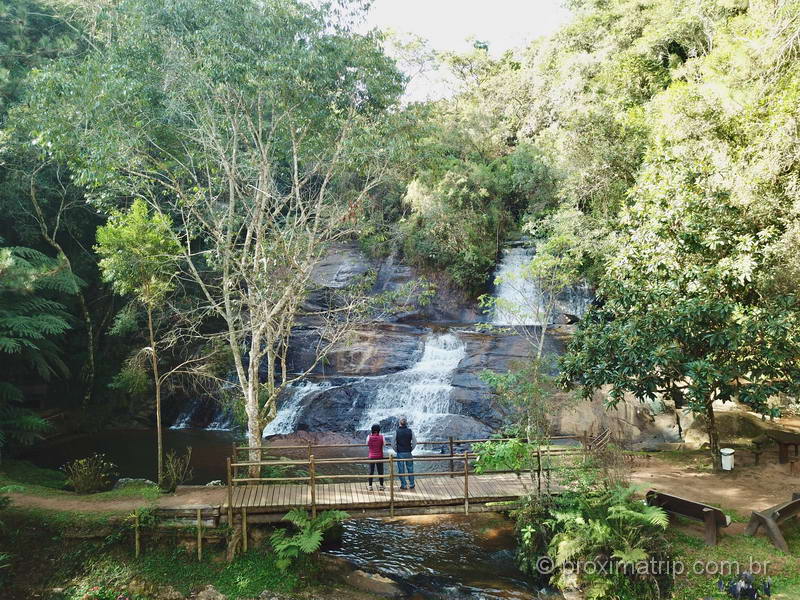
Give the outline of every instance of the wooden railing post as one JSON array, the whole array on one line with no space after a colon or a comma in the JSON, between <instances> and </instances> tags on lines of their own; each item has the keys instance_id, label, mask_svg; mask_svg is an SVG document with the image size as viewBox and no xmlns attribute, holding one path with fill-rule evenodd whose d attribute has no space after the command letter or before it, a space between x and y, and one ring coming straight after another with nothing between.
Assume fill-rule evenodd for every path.
<instances>
[{"instance_id":1,"label":"wooden railing post","mask_svg":"<svg viewBox=\"0 0 800 600\"><path fill-rule=\"evenodd\" d=\"M228 526L233 529L233 516L232 493L232 487L233 483L232 480L231 459L229 456L227 460L228 496Z\"/></svg>"},{"instance_id":2,"label":"wooden railing post","mask_svg":"<svg viewBox=\"0 0 800 600\"><path fill-rule=\"evenodd\" d=\"M241 510L242 528L242 535L243 551L246 552L248 551L248 541L247 518L247 508L243 506Z\"/></svg>"},{"instance_id":3,"label":"wooden railing post","mask_svg":"<svg viewBox=\"0 0 800 600\"><path fill-rule=\"evenodd\" d=\"M203 537L202 530L203 525L202 518L202 509L198 507L197 512L197 553L198 561L202 561L202 541Z\"/></svg>"},{"instance_id":4,"label":"wooden railing post","mask_svg":"<svg viewBox=\"0 0 800 600\"><path fill-rule=\"evenodd\" d=\"M454 456L454 441L452 436L449 436L448 440L449 442L450 459L449 464L450 478L454 478L454 461L452 457Z\"/></svg>"},{"instance_id":5,"label":"wooden railing post","mask_svg":"<svg viewBox=\"0 0 800 600\"><path fill-rule=\"evenodd\" d=\"M307 447L307 460L310 462L312 455L312 446L310 441L309 440Z\"/></svg>"},{"instance_id":6,"label":"wooden railing post","mask_svg":"<svg viewBox=\"0 0 800 600\"><path fill-rule=\"evenodd\" d=\"M389 480L390 502L390 516L394 518L394 475L395 471L394 460L394 456L390 454L389 461Z\"/></svg>"},{"instance_id":7,"label":"wooden railing post","mask_svg":"<svg viewBox=\"0 0 800 600\"><path fill-rule=\"evenodd\" d=\"M541 494L542 470L542 461L541 450L540 446L537 450L537 481L538 493Z\"/></svg>"},{"instance_id":8,"label":"wooden railing post","mask_svg":"<svg viewBox=\"0 0 800 600\"><path fill-rule=\"evenodd\" d=\"M134 516L135 541L135 556L137 559L140 555L141 546L140 543L140 521L138 512L134 511Z\"/></svg>"},{"instance_id":9,"label":"wooden railing post","mask_svg":"<svg viewBox=\"0 0 800 600\"><path fill-rule=\"evenodd\" d=\"M310 495L310 499L312 518L316 518L317 511L316 510L316 494L315 469L314 456L312 453L309 457L309 473Z\"/></svg>"},{"instance_id":10,"label":"wooden railing post","mask_svg":"<svg viewBox=\"0 0 800 600\"><path fill-rule=\"evenodd\" d=\"M469 470L468 453L465 449L464 454L464 502L465 514L469 514Z\"/></svg>"}]
</instances>

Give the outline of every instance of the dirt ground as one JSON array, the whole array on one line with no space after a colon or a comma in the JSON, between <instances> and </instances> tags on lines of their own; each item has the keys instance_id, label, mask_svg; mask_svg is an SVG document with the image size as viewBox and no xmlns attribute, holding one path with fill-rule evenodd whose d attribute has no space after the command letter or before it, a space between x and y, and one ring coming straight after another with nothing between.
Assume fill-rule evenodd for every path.
<instances>
[{"instance_id":1,"label":"dirt ground","mask_svg":"<svg viewBox=\"0 0 800 600\"><path fill-rule=\"evenodd\" d=\"M11 492L10 496L14 505L50 510L69 511L88 513L117 512L131 511L143 506L147 506L148 502L139 498L97 499L90 496L80 496L67 493L50 496L39 496L30 494ZM155 505L163 508L209 505L217 506L223 503L227 487L181 486L174 495L164 496L158 499Z\"/></svg>"},{"instance_id":2,"label":"dirt ground","mask_svg":"<svg viewBox=\"0 0 800 600\"><path fill-rule=\"evenodd\" d=\"M736 451L734 471L714 474L705 466L710 460L704 456L697 457L690 463L662 459L656 454L639 466L635 467L631 475L632 483L708 504L717 505L725 509L734 511L744 517L748 517L753 510L761 510L791 499L792 493L800 492L800 468L795 475L789 474L789 464L777 464L777 452L766 452L762 455L760 466L754 466L753 455L746 451Z\"/></svg>"}]
</instances>

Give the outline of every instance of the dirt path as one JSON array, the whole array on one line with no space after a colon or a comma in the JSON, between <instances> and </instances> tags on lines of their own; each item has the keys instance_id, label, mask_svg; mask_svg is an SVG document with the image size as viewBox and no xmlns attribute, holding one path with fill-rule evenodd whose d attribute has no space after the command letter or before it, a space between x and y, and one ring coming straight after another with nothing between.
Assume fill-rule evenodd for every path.
<instances>
[{"instance_id":1,"label":"dirt path","mask_svg":"<svg viewBox=\"0 0 800 600\"><path fill-rule=\"evenodd\" d=\"M129 512L141 507L151 506L150 502L141 498L96 499L89 496L81 496L66 492L50 496L41 496L23 493L11 492L10 496L14 505L48 510L87 513ZM161 497L153 504L157 507L169 508L183 506L213 505L222 505L226 491L225 487L186 486L178 489L175 494Z\"/></svg>"},{"instance_id":2,"label":"dirt path","mask_svg":"<svg viewBox=\"0 0 800 600\"><path fill-rule=\"evenodd\" d=\"M762 456L762 466L752 466L752 458L747 453L737 452L735 471L715 474L703 467L707 461L705 457L687 457L685 463L662 459L654 454L646 463L636 467L631 474L632 483L706 503L714 504L748 517L752 510L761 510L791 498L792 492L800 492L800 474L790 475L788 465L778 465L776 452L765 452ZM41 496L23 493L11 493L12 502L17 505L49 510L79 512L84 513L127 512L152 504L141 498L98 499L64 492L50 496ZM175 494L160 497L155 503L156 507L169 508L206 505L219 506L225 501L226 487L181 486Z\"/></svg>"},{"instance_id":3,"label":"dirt path","mask_svg":"<svg viewBox=\"0 0 800 600\"><path fill-rule=\"evenodd\" d=\"M779 465L775 454L765 453L762 457L762 466L752 466L752 458L745 453L740 459L737 452L737 463L733 471L716 474L700 468L698 463L706 460L685 464L680 464L653 456L646 465L635 468L631 476L632 483L709 504L719 505L724 509L733 510L747 518L753 510L761 510L790 499L793 492L800 492L800 475L789 475L789 464Z\"/></svg>"}]
</instances>

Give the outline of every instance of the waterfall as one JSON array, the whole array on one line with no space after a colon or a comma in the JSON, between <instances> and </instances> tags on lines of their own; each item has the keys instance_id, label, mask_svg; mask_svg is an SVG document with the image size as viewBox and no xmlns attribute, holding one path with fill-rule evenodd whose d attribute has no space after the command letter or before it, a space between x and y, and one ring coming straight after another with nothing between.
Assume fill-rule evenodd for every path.
<instances>
[{"instance_id":1,"label":"waterfall","mask_svg":"<svg viewBox=\"0 0 800 600\"><path fill-rule=\"evenodd\" d=\"M411 368L391 374L373 378L375 382L373 390L372 400L360 422L359 429L368 430L372 424L399 417L405 416L419 439L423 440L429 438L429 433L437 421L450 414L450 394L453 388L450 382L459 362L465 357L466 351L465 345L456 335L449 334L431 334L426 340L422 356Z\"/></svg>"},{"instance_id":2,"label":"waterfall","mask_svg":"<svg viewBox=\"0 0 800 600\"><path fill-rule=\"evenodd\" d=\"M225 431L234 429L236 424L233 412L229 407L223 406L212 399L206 398L195 398L182 410L170 428L174 430L193 429L200 425L202 429Z\"/></svg>"},{"instance_id":3,"label":"waterfall","mask_svg":"<svg viewBox=\"0 0 800 600\"><path fill-rule=\"evenodd\" d=\"M274 420L268 424L264 431L264 436L293 433L304 404L304 400L310 395L331 388L332 384L328 382L311 382L305 381L300 383L293 385L287 395L286 400L282 403Z\"/></svg>"},{"instance_id":4,"label":"waterfall","mask_svg":"<svg viewBox=\"0 0 800 600\"><path fill-rule=\"evenodd\" d=\"M512 246L504 249L502 258L495 272L496 287L494 295L498 302L492 315L491 324L499 326L533 326L551 323L560 313L574 315L580 317L585 314L593 298L592 291L585 282L570 286L556 297L551 314L547 314L550 300L534 279L525 276L525 267L529 265L535 254L535 248L524 246Z\"/></svg>"}]
</instances>

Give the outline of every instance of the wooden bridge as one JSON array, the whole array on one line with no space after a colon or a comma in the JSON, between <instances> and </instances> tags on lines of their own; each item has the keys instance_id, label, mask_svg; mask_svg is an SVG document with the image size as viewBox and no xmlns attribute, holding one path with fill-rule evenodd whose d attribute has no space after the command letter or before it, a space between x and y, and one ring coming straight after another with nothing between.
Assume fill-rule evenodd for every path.
<instances>
[{"instance_id":1,"label":"wooden bridge","mask_svg":"<svg viewBox=\"0 0 800 600\"><path fill-rule=\"evenodd\" d=\"M554 436L549 445L542 446L533 458L531 468L523 471L484 470L478 462L478 455L468 450L456 453L454 448L479 443L508 441L508 439L455 440L420 442L418 446L438 447L440 454L427 453L408 459L398 459L392 456L379 460L356 457L317 458L317 454L365 448L365 444L296 445L255 447L234 447L233 457L228 459L227 494L219 515L229 523L239 522L246 533L247 523L279 521L292 508L303 508L315 515L320 510L337 509L346 511L353 517L386 517L410 515L482 512L507 508L524 496L551 489L550 471L565 463L585 460L586 451L607 443L607 432L593 439L586 436ZM398 463L409 460L415 465L415 488L400 490ZM374 492L368 489L368 463L383 463L385 489L379 490L376 474ZM262 459L265 453L278 454L283 451L306 456L299 459ZM576 446L552 445L556 440L581 442Z\"/></svg>"}]
</instances>

